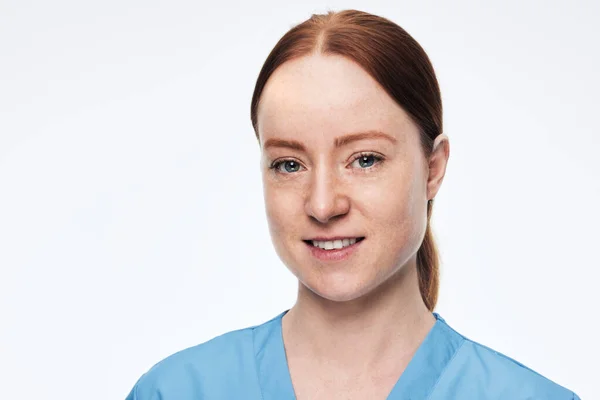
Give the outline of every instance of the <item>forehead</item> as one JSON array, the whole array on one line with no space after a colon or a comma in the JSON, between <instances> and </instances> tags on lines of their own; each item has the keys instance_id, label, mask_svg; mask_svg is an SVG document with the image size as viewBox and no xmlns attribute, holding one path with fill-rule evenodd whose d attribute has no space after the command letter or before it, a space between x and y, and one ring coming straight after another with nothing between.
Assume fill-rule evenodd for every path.
<instances>
[{"instance_id":1,"label":"forehead","mask_svg":"<svg viewBox=\"0 0 600 400\"><path fill-rule=\"evenodd\" d=\"M270 137L287 137L301 140L313 137L332 137L352 132L376 129L381 130L402 140L407 130L416 128L406 113L402 109L373 78L356 63L344 57L335 55L312 55L286 62L276 69L267 82L262 94L257 116L261 142Z\"/></svg>"}]
</instances>

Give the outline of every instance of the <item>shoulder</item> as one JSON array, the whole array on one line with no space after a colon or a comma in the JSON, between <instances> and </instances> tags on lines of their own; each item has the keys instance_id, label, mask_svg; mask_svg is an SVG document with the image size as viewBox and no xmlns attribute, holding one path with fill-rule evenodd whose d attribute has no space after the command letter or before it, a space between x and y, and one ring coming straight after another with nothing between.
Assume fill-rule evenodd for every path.
<instances>
[{"instance_id":1,"label":"shoulder","mask_svg":"<svg viewBox=\"0 0 600 400\"><path fill-rule=\"evenodd\" d=\"M255 370L254 329L267 325L272 319L262 324L231 331L222 334L200 344L179 351L163 359L154 365L138 379L125 400L179 399L183 400L228 395L222 392L224 387L228 387L232 394L245 390L251 390L256 380L253 374ZM236 377L235 381L231 380L232 375Z\"/></svg>"},{"instance_id":2,"label":"shoulder","mask_svg":"<svg viewBox=\"0 0 600 400\"><path fill-rule=\"evenodd\" d=\"M224 372L236 368L243 368L244 360L244 355L248 352L246 348L251 342L251 327L225 333L210 340L189 348L176 352L155 364L138 379L126 400L150 400L166 398L173 398L169 396L179 396L183 399L198 397L206 391L212 380L222 380Z\"/></svg>"},{"instance_id":3,"label":"shoulder","mask_svg":"<svg viewBox=\"0 0 600 400\"><path fill-rule=\"evenodd\" d=\"M453 334L461 336L464 340L439 381L436 389L441 391L452 390L457 394L473 393L473 389L479 394L479 398L486 398L492 394L500 398L522 398L556 400L579 399L574 393L514 359L502 353L480 343L474 341L458 333L442 320L445 328Z\"/></svg>"}]
</instances>

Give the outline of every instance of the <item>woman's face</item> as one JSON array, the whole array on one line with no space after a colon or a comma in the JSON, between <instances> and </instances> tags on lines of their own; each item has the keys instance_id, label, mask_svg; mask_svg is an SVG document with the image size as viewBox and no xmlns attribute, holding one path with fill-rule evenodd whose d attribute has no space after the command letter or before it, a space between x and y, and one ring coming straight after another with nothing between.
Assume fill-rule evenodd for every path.
<instances>
[{"instance_id":1,"label":"woman's face","mask_svg":"<svg viewBox=\"0 0 600 400\"><path fill-rule=\"evenodd\" d=\"M434 197L441 179L428 183L429 167L420 145L418 128L376 81L355 63L343 57L315 55L286 62L273 73L263 91L257 117L262 155L262 172L266 212L271 237L277 254L304 285L321 297L336 301L346 301L365 295L389 278L415 257L424 236L427 222L427 200ZM314 248L313 239L323 241L346 238L340 242L320 243L326 249ZM328 250L331 246L348 245L355 238L364 239L347 248Z\"/></svg>"}]
</instances>

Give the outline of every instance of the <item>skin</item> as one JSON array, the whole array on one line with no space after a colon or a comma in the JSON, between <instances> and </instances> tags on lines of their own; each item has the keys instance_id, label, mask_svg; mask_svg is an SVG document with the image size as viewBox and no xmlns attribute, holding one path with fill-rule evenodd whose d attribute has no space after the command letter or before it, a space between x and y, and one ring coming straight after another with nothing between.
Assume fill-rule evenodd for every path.
<instances>
[{"instance_id":1,"label":"skin","mask_svg":"<svg viewBox=\"0 0 600 400\"><path fill-rule=\"evenodd\" d=\"M286 62L275 71L265 86L257 115L265 205L270 233L276 252L288 268L298 279L298 301L283 318L283 337L292 382L298 399L321 399L386 398L420 344L435 322L435 318L424 304L419 292L416 269L416 253L423 239L427 224L427 201L435 197L443 180L449 155L449 143L446 135L439 135L435 141L433 154L427 160L421 147L418 127L404 111L360 65L344 57L315 54ZM313 256L304 240L322 236L366 237L349 259L339 262L323 262ZM379 131L392 138L373 137L350 141L337 148L335 140L350 134ZM281 141L297 141L304 149L284 147Z\"/></svg>"}]
</instances>

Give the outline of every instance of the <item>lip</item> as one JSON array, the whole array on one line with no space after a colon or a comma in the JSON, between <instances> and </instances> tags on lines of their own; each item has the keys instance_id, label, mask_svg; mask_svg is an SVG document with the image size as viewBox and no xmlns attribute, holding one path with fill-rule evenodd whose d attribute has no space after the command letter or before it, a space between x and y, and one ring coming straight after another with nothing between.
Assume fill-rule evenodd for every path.
<instances>
[{"instance_id":1,"label":"lip","mask_svg":"<svg viewBox=\"0 0 600 400\"><path fill-rule=\"evenodd\" d=\"M328 262L337 262L346 260L352 256L360 247L365 240L364 238L349 246L339 249L325 250L318 247L313 246L311 241L304 241L310 252L312 256L316 258L321 261ZM341 240L339 238L332 240ZM323 240L321 239L312 239L315 240Z\"/></svg>"}]
</instances>

